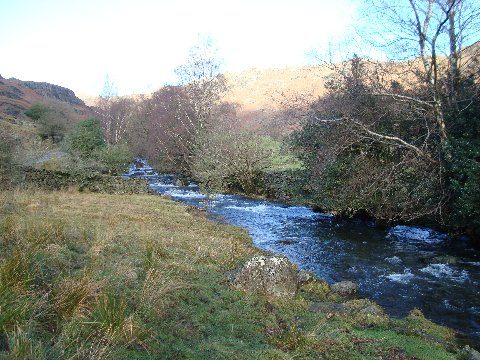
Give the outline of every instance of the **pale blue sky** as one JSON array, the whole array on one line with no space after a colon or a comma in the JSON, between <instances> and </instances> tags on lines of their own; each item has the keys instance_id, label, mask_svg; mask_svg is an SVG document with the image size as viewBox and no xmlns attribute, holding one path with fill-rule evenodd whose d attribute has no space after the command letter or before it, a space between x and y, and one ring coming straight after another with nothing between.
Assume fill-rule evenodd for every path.
<instances>
[{"instance_id":1,"label":"pale blue sky","mask_svg":"<svg viewBox=\"0 0 480 360\"><path fill-rule=\"evenodd\" d=\"M101 91L106 73L113 80L122 94L128 94L154 91L166 83L173 83L176 79L172 69L186 60L189 48L198 40L198 34L208 34L215 42L224 60L224 71L232 71L255 67L278 67L306 65L309 61L308 53L313 49L324 51L330 43L351 36L352 28L356 18L359 0L245 0L240 1L214 0L173 0L169 1L133 0L0 0L0 74L4 77L14 77L24 80L45 81L68 87L77 92L95 95Z\"/></svg>"}]
</instances>

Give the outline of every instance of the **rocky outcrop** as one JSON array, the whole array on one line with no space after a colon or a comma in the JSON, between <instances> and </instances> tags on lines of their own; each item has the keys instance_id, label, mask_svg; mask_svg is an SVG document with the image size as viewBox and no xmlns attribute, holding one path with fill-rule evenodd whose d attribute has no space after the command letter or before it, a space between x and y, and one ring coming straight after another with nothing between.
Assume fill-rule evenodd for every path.
<instances>
[{"instance_id":1,"label":"rocky outcrop","mask_svg":"<svg viewBox=\"0 0 480 360\"><path fill-rule=\"evenodd\" d=\"M471 360L480 360L480 352L468 346L466 346L465 349L466 355L466 359Z\"/></svg>"},{"instance_id":2,"label":"rocky outcrop","mask_svg":"<svg viewBox=\"0 0 480 360\"><path fill-rule=\"evenodd\" d=\"M86 117L95 115L92 109L85 105L83 101L77 97L72 90L59 86L44 82L24 81L13 78L0 80L0 117L5 117L22 118L25 111L35 104L44 104L48 107L58 110L63 114L66 122L74 122L85 119Z\"/></svg>"},{"instance_id":3,"label":"rocky outcrop","mask_svg":"<svg viewBox=\"0 0 480 360\"><path fill-rule=\"evenodd\" d=\"M21 90L14 86L8 86L4 89L1 89L0 92L0 96L2 96L15 100L20 100L24 94Z\"/></svg>"},{"instance_id":4,"label":"rocky outcrop","mask_svg":"<svg viewBox=\"0 0 480 360\"><path fill-rule=\"evenodd\" d=\"M39 94L45 97L52 98L61 101L66 102L72 105L76 105L85 106L84 102L76 96L74 92L70 89L44 82L23 81L23 85L33 90Z\"/></svg>"},{"instance_id":5,"label":"rocky outcrop","mask_svg":"<svg viewBox=\"0 0 480 360\"><path fill-rule=\"evenodd\" d=\"M278 255L273 256L256 256L249 260L237 269L230 271L226 273L227 278L231 285L236 288L248 292L276 296L294 296L298 290L299 284L299 274L297 266L293 264L285 257Z\"/></svg>"},{"instance_id":6,"label":"rocky outcrop","mask_svg":"<svg viewBox=\"0 0 480 360\"><path fill-rule=\"evenodd\" d=\"M24 109L25 111L24 107L13 104L4 104L0 103L0 113L2 112L10 116L16 117L23 113Z\"/></svg>"}]
</instances>

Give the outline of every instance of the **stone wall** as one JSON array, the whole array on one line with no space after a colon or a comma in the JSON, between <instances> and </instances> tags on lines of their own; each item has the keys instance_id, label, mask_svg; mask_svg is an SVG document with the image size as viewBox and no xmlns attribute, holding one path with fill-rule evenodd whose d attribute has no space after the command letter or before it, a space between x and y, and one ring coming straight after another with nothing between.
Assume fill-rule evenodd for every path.
<instances>
[{"instance_id":1,"label":"stone wall","mask_svg":"<svg viewBox=\"0 0 480 360\"><path fill-rule=\"evenodd\" d=\"M27 187L31 186L47 190L65 190L73 187L81 191L85 191L115 194L143 194L152 193L146 180L142 179L129 179L118 176L96 175L79 175L62 172L39 169L35 169L30 167L22 168L21 183Z\"/></svg>"}]
</instances>

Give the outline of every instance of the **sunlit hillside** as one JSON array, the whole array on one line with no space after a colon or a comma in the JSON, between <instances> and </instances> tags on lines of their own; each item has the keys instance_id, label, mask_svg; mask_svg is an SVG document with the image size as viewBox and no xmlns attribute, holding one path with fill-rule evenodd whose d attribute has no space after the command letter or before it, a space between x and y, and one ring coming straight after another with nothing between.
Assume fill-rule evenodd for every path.
<instances>
[{"instance_id":1,"label":"sunlit hillside","mask_svg":"<svg viewBox=\"0 0 480 360\"><path fill-rule=\"evenodd\" d=\"M72 90L59 86L43 82L24 81L16 79L5 79L0 76L0 115L6 117L6 116L17 117L23 115L23 112L36 103L41 103L60 110L73 120L77 120L93 114L81 99L77 97Z\"/></svg>"},{"instance_id":2,"label":"sunlit hillside","mask_svg":"<svg viewBox=\"0 0 480 360\"><path fill-rule=\"evenodd\" d=\"M236 73L227 73L226 76L231 87L225 96L225 100L237 103L241 105L244 111L249 111L267 109L280 109L285 100L295 96L304 96L310 99L323 95L325 91L325 77L333 72L328 66L312 66L310 67L274 69L251 69Z\"/></svg>"}]
</instances>

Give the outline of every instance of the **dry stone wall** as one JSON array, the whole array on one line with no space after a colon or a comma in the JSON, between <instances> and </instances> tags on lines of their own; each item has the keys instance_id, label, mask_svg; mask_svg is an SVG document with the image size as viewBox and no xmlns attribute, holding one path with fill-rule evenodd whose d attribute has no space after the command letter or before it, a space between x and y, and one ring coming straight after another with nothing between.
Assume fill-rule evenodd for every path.
<instances>
[{"instance_id":1,"label":"dry stone wall","mask_svg":"<svg viewBox=\"0 0 480 360\"><path fill-rule=\"evenodd\" d=\"M147 181L142 179L128 179L118 176L96 175L98 174L86 175L79 175L56 171L37 169L28 167L22 169L22 176L21 183L27 187L31 186L47 190L63 190L74 187L78 188L81 191L85 191L114 194L146 194L152 192L149 187Z\"/></svg>"}]
</instances>

